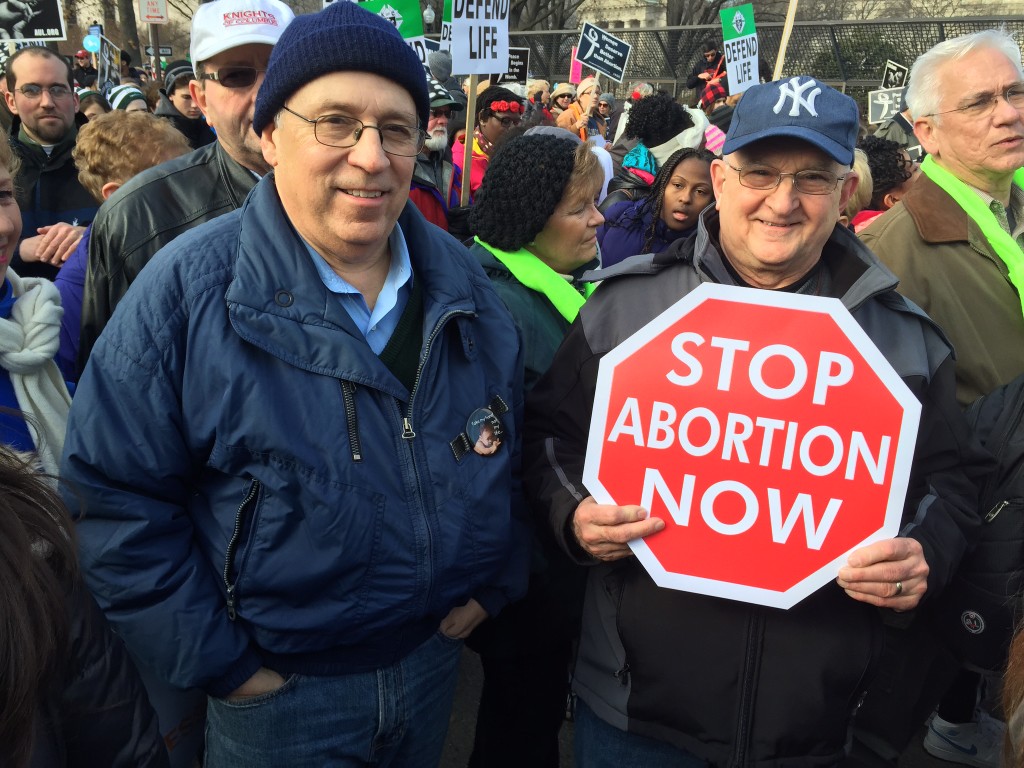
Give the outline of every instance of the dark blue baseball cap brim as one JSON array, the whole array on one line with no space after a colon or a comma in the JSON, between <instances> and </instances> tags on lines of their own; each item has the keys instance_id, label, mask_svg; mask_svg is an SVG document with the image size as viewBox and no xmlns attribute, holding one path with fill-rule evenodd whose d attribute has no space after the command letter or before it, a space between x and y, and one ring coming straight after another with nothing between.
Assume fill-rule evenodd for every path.
<instances>
[{"instance_id":1,"label":"dark blue baseball cap brim","mask_svg":"<svg viewBox=\"0 0 1024 768\"><path fill-rule=\"evenodd\" d=\"M853 160L853 150L818 132L801 126L783 125L777 125L740 136L728 136L722 148L722 154L727 155L761 140L778 137L785 137L801 139L811 144L824 152L842 165L851 165Z\"/></svg>"}]
</instances>

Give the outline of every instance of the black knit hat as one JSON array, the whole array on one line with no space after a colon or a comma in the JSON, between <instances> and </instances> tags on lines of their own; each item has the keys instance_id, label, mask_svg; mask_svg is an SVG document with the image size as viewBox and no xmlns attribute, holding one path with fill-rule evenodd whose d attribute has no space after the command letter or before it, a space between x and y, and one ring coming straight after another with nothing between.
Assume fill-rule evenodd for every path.
<instances>
[{"instance_id":1,"label":"black knit hat","mask_svg":"<svg viewBox=\"0 0 1024 768\"><path fill-rule=\"evenodd\" d=\"M175 85L179 83L184 83L186 89L190 80L194 79L194 70L191 62L186 60L179 60L170 63L165 70L164 81L164 91L167 95L171 95L175 89Z\"/></svg>"},{"instance_id":2,"label":"black knit hat","mask_svg":"<svg viewBox=\"0 0 1024 768\"><path fill-rule=\"evenodd\" d=\"M359 71L372 73L393 81L407 90L415 103L421 126L425 126L429 117L429 103L424 70L419 58L393 25L379 15L369 12L353 2L334 2L322 11L298 16L288 25L271 53L264 81L258 91L252 127L257 134L271 121L290 96L306 84L326 74L344 71Z\"/></svg>"},{"instance_id":3,"label":"black knit hat","mask_svg":"<svg viewBox=\"0 0 1024 768\"><path fill-rule=\"evenodd\" d=\"M575 165L575 152L580 143L568 135L564 137L543 134L514 136L501 144L490 161L471 213L470 226L481 240L501 250L515 251L530 243L544 227L561 200Z\"/></svg>"}]
</instances>

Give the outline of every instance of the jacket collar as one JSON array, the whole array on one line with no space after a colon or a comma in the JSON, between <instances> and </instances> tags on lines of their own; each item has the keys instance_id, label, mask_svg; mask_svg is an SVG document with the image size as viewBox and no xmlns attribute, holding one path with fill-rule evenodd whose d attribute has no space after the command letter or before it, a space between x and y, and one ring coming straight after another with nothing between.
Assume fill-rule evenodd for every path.
<instances>
[{"instance_id":1,"label":"jacket collar","mask_svg":"<svg viewBox=\"0 0 1024 768\"><path fill-rule=\"evenodd\" d=\"M232 325L242 338L293 366L387 391L399 398L408 395L366 343L342 305L321 281L304 245L282 209L272 173L264 177L251 192L239 212L239 233L232 274L225 296ZM399 221L409 247L414 278L423 290L425 307L424 330L427 334L451 312L476 313L475 292L467 266L468 256L457 242L429 225L412 203L407 203ZM338 344L338 333L350 335L358 343Z\"/></svg>"},{"instance_id":2,"label":"jacket collar","mask_svg":"<svg viewBox=\"0 0 1024 768\"><path fill-rule=\"evenodd\" d=\"M932 244L970 241L967 214L949 195L925 175L921 175L901 201L914 222L922 241Z\"/></svg>"},{"instance_id":3,"label":"jacket collar","mask_svg":"<svg viewBox=\"0 0 1024 768\"><path fill-rule=\"evenodd\" d=\"M77 131L89 120L80 113L76 113L73 127L69 133L62 141L55 145L49 155L37 143L26 136L22 137L23 124L19 116L14 115L9 133L11 145L22 160L28 160L38 166L52 166L62 164L65 159L69 159L77 140Z\"/></svg>"},{"instance_id":4,"label":"jacket collar","mask_svg":"<svg viewBox=\"0 0 1024 768\"><path fill-rule=\"evenodd\" d=\"M692 237L677 240L666 249L645 259L633 258L609 268L584 275L585 280L609 279L626 274L654 274L677 263L691 263L703 281L729 285L737 284L725 262L718 239L720 225L718 212L710 205L700 216L696 232ZM826 260L830 269L836 297L852 312L871 298L894 290L898 282L896 276L847 228L837 224L824 247L822 258Z\"/></svg>"}]
</instances>

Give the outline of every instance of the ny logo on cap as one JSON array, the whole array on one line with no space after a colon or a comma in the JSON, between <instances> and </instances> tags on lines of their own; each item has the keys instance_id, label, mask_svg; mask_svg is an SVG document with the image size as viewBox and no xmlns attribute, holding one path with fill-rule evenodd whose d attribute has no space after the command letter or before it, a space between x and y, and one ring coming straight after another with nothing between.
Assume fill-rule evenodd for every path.
<instances>
[{"instance_id":1,"label":"ny logo on cap","mask_svg":"<svg viewBox=\"0 0 1024 768\"><path fill-rule=\"evenodd\" d=\"M788 83L783 83L780 87L778 100L773 108L774 114L780 114L786 99L790 99L792 103L788 114L792 117L800 116L800 108L805 108L813 118L818 116L815 107L815 100L821 92L821 88L817 87L804 97L804 93L807 89L817 85L815 79L809 79L801 85L798 77L792 77Z\"/></svg>"}]
</instances>

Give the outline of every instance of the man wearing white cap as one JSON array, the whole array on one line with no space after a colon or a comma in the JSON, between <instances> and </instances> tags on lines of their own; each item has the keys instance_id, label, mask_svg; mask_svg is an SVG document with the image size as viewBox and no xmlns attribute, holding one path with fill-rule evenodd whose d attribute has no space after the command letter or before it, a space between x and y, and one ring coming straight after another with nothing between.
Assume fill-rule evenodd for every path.
<instances>
[{"instance_id":1,"label":"man wearing white cap","mask_svg":"<svg viewBox=\"0 0 1024 768\"><path fill-rule=\"evenodd\" d=\"M279 0L217 0L200 5L192 20L191 53L197 76L189 84L192 97L216 132L217 142L143 173L128 182L103 205L93 225L82 315L79 370L83 368L93 346L130 284L157 251L180 234L208 220L237 209L260 177L269 170L260 151L259 139L252 130L252 117L257 93L273 46L295 14Z\"/></svg>"}]
</instances>

